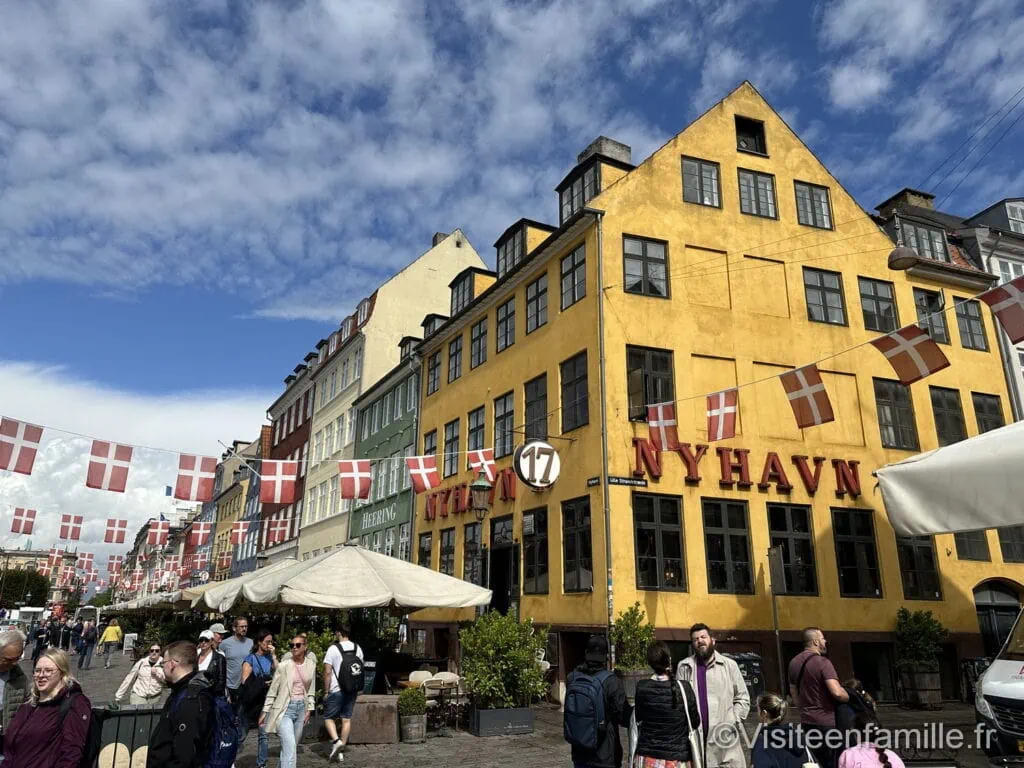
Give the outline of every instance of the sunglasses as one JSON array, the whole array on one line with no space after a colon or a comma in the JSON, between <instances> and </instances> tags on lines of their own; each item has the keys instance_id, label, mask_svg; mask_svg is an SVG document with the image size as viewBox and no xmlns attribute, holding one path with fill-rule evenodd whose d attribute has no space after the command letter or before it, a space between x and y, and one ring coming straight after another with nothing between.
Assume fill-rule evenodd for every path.
<instances>
[{"instance_id":1,"label":"sunglasses","mask_svg":"<svg viewBox=\"0 0 1024 768\"><path fill-rule=\"evenodd\" d=\"M211 642L211 639L209 638L200 638L199 641L201 643L207 643Z\"/></svg>"},{"instance_id":2,"label":"sunglasses","mask_svg":"<svg viewBox=\"0 0 1024 768\"><path fill-rule=\"evenodd\" d=\"M151 653L160 653L162 649L158 648L152 648L148 650Z\"/></svg>"},{"instance_id":3,"label":"sunglasses","mask_svg":"<svg viewBox=\"0 0 1024 768\"><path fill-rule=\"evenodd\" d=\"M299 649L303 647L304 647L305 643L292 643L290 647L293 649Z\"/></svg>"}]
</instances>

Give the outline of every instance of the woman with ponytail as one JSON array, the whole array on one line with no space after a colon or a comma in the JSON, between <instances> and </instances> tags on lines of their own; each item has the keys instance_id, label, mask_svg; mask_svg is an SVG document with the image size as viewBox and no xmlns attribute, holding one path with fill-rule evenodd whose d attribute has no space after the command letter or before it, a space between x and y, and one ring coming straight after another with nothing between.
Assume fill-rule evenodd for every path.
<instances>
[{"instance_id":1,"label":"woman with ponytail","mask_svg":"<svg viewBox=\"0 0 1024 768\"><path fill-rule=\"evenodd\" d=\"M751 761L753 768L800 768L810 761L797 728L794 724L784 722L787 710L786 700L774 693L765 693L757 699L757 711L761 726L758 732L752 748Z\"/></svg>"},{"instance_id":2,"label":"woman with ponytail","mask_svg":"<svg viewBox=\"0 0 1024 768\"><path fill-rule=\"evenodd\" d=\"M647 650L647 660L654 673L650 679L637 681L634 713L636 728L636 738L632 756L631 768L682 768L690 764L694 768L702 768L702 754L703 740L700 729L700 713L695 693L689 684L674 679L669 648L664 642L653 642Z\"/></svg>"},{"instance_id":3,"label":"woman with ponytail","mask_svg":"<svg viewBox=\"0 0 1024 768\"><path fill-rule=\"evenodd\" d=\"M879 727L879 722L873 710L869 712L858 712L855 717L856 731L861 737L858 743L846 749L840 756L838 763L838 768L905 768L904 763L895 752L878 746L871 742L871 736ZM850 736L848 732L847 743L850 743Z\"/></svg>"}]
</instances>

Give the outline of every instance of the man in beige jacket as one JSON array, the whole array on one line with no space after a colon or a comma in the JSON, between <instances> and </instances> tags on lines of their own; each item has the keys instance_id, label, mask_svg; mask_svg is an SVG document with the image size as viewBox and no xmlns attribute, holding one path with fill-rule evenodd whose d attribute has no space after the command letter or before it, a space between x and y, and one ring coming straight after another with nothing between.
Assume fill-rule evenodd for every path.
<instances>
[{"instance_id":1,"label":"man in beige jacket","mask_svg":"<svg viewBox=\"0 0 1024 768\"><path fill-rule=\"evenodd\" d=\"M162 666L161 647L154 642L149 648L148 655L134 665L122 682L115 695L115 702L120 702L127 692L130 704L151 707L155 707L166 685L165 675Z\"/></svg>"},{"instance_id":2,"label":"man in beige jacket","mask_svg":"<svg viewBox=\"0 0 1024 768\"><path fill-rule=\"evenodd\" d=\"M697 695L706 742L704 764L705 768L744 768L746 764L746 750L742 723L749 711L750 705L749 693L737 663L732 659L716 652L714 639L706 624L697 623L690 630L693 654L680 662L677 668L677 678L689 682Z\"/></svg>"}]
</instances>

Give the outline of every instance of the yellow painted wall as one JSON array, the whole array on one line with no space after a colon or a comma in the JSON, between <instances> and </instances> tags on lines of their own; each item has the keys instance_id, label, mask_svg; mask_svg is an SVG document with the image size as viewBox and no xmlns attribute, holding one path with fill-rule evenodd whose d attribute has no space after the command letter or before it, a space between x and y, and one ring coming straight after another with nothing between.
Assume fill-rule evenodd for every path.
<instances>
[{"instance_id":1,"label":"yellow painted wall","mask_svg":"<svg viewBox=\"0 0 1024 768\"><path fill-rule=\"evenodd\" d=\"M220 555L227 552L233 552L234 548L230 543L232 524L242 518L249 480L247 476L231 486L228 490L217 502L216 531L213 550L213 563L215 570L214 576L215 580L227 579L230 571L230 564L226 567L222 567L219 563Z\"/></svg>"},{"instance_id":2,"label":"yellow painted wall","mask_svg":"<svg viewBox=\"0 0 1024 768\"><path fill-rule=\"evenodd\" d=\"M901 325L916 321L912 291L915 286L943 291L947 304L971 292L889 271L885 259L893 244L749 84L743 85L632 171L605 188L588 206L606 211L602 225L605 297L610 475L630 477L633 467L632 437L648 437L648 426L627 421L626 345L673 349L676 398L698 398L678 404L680 439L694 443L706 441L703 394L740 383L754 382L866 342L880 334L864 330L857 276L894 282ZM739 432L725 446L750 449L750 472L756 485L767 451L778 451L793 487L792 493L720 487L718 458L712 445L700 466L702 482L686 487L680 457L663 455L664 476L644 490L682 496L688 592L637 591L631 488L612 485L610 499L616 613L639 599L659 627L686 627L699 620L721 628L770 629L771 599L765 585L769 542L766 502L781 501L812 506L819 596L780 598L780 623L785 630L816 623L834 630L892 630L900 605L930 609L953 631L978 632L971 589L984 579L999 576L1024 584L1024 564L1002 564L995 532L988 532L992 563L959 562L951 536L937 536L936 549L943 594L942 601L904 601L895 541L870 471L911 453L881 448L872 378L896 378L887 361L872 347L864 347L820 364L836 415L834 424L799 430L777 378L741 390ZM544 269L549 273L549 323L543 330L525 336L525 283L516 287L516 346L494 356L494 309L489 310L489 362L447 385L443 361L441 390L423 399L421 435L436 427L440 453L445 422L460 417L461 448L465 448L466 413L482 403L487 405L486 446L493 443L493 397L515 387L517 427L523 424L523 383L547 370L549 410L559 405L558 363L586 346L589 352L590 425L570 435L576 442L552 441L562 457L562 476L552 490L536 495L521 488L515 504L517 532L523 509L548 505L550 595L522 598L522 615L561 625L603 625L607 617L601 487L590 488L595 588L590 595L562 595L561 501L588 493L586 479L601 474L600 409L596 300L597 231L593 226L587 234L587 298L564 312L558 312L558 259L576 244L529 268L530 281ZM952 310L945 315L952 343L941 347L953 365L911 388L921 450L938 447L928 387L934 385L959 389L968 435L978 433L970 392L998 395L1009 420L1008 399L990 312L983 312L990 352L964 349ZM754 596L708 595L700 497L746 500L756 588ZM872 509L883 589L882 598L840 598L830 508L845 506ZM671 301L623 292L622 234L667 240ZM841 272L848 325L834 326L808 321L802 274L805 266ZM796 454L858 461L863 492L859 499L837 498L834 472L826 461L817 493L809 497L790 458ZM719 163L722 208L706 207L682 201L682 155ZM774 174L778 219L764 219L740 213L737 168ZM829 187L834 230L818 230L798 224L793 180ZM737 152L734 121L736 113L765 122L768 157ZM432 565L437 568L440 530L452 520L423 521L424 498L418 499L416 533L434 530ZM469 616L435 610L415 615L418 621L449 621ZM457 520L456 576L462 573L463 519ZM467 471L444 483L472 481ZM558 436L558 422L553 415L548 430ZM448 335L437 343L447 349Z\"/></svg>"}]
</instances>

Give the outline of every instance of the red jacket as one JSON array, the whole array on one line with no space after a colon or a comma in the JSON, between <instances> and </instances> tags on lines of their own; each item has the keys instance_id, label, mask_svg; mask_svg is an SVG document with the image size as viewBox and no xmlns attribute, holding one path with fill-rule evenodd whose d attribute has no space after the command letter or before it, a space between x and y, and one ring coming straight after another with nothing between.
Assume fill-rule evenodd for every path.
<instances>
[{"instance_id":1,"label":"red jacket","mask_svg":"<svg viewBox=\"0 0 1024 768\"><path fill-rule=\"evenodd\" d=\"M83 693L78 683L74 682L53 699L34 706L28 700L18 710L4 736L4 755L3 768L78 768L84 752L91 719L91 703ZM70 695L71 703L66 716L61 723L60 705Z\"/></svg>"}]
</instances>

